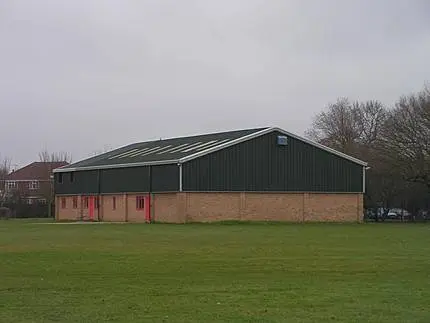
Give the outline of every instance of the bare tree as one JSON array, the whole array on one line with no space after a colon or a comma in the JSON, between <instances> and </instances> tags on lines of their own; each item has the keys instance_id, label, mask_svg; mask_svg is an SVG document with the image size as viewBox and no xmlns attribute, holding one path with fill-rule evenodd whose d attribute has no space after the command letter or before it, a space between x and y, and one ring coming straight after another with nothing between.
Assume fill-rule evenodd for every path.
<instances>
[{"instance_id":1,"label":"bare tree","mask_svg":"<svg viewBox=\"0 0 430 323\"><path fill-rule=\"evenodd\" d=\"M3 157L5 158L0 158L0 206L3 206L3 204L6 198L6 194L5 181L8 174L10 173L11 159L7 157Z\"/></svg>"},{"instance_id":2,"label":"bare tree","mask_svg":"<svg viewBox=\"0 0 430 323\"><path fill-rule=\"evenodd\" d=\"M377 139L386 116L386 111L382 104L378 101L356 102L352 103L346 98L339 98L335 104L329 104L326 110L316 115L311 127L307 132L307 136L316 141L330 147L348 154L355 155L363 158L368 155L367 150Z\"/></svg>"},{"instance_id":3,"label":"bare tree","mask_svg":"<svg viewBox=\"0 0 430 323\"><path fill-rule=\"evenodd\" d=\"M381 102L373 100L360 103L354 103L354 109L356 113L358 127L360 130L360 136L359 140L361 144L367 145L371 145L375 143L378 139L380 135L382 128L387 117L387 111L384 107Z\"/></svg>"},{"instance_id":4,"label":"bare tree","mask_svg":"<svg viewBox=\"0 0 430 323\"><path fill-rule=\"evenodd\" d=\"M320 113L315 117L311 129L307 133L311 138L323 144L347 153L352 153L354 150L354 145L360 135L360 128L357 121L356 112L353 106L347 98L339 98L337 102L328 106L327 110Z\"/></svg>"},{"instance_id":5,"label":"bare tree","mask_svg":"<svg viewBox=\"0 0 430 323\"><path fill-rule=\"evenodd\" d=\"M11 159L7 157L1 158L0 156L0 180L5 180L6 176L10 173L11 161Z\"/></svg>"},{"instance_id":6,"label":"bare tree","mask_svg":"<svg viewBox=\"0 0 430 323\"><path fill-rule=\"evenodd\" d=\"M430 89L427 87L420 92L407 96L401 97L397 103L395 108L390 112L379 141L379 149L381 150L384 161L390 168L394 172L400 174L406 181L421 183L425 184L430 192Z\"/></svg>"},{"instance_id":7,"label":"bare tree","mask_svg":"<svg viewBox=\"0 0 430 323\"><path fill-rule=\"evenodd\" d=\"M64 162L71 163L72 159L72 155L66 152L55 152L51 153L46 149L45 149L39 152L39 160L42 162Z\"/></svg>"}]
</instances>

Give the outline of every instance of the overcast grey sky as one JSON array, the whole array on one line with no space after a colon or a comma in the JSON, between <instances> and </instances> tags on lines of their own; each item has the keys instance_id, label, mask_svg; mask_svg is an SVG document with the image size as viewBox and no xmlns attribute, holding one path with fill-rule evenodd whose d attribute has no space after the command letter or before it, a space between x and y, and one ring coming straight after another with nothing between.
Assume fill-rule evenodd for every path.
<instances>
[{"instance_id":1,"label":"overcast grey sky","mask_svg":"<svg viewBox=\"0 0 430 323\"><path fill-rule=\"evenodd\" d=\"M75 161L105 147L113 148L137 141L221 130L276 125L301 135L309 125L313 115L340 96L348 96L352 99L378 99L390 105L401 95L419 90L430 77L430 2L426 0L373 1L236 0L146 0L127 1L93 0L47 1L2 0L0 6L0 154L10 156L18 165L35 160L39 151L44 147L52 151L64 150L71 153Z\"/></svg>"}]
</instances>

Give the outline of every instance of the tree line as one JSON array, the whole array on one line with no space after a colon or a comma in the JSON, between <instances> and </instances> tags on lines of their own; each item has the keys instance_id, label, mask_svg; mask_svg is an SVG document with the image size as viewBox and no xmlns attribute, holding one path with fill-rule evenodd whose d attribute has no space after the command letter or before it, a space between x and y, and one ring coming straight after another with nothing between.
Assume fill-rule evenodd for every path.
<instances>
[{"instance_id":1,"label":"tree line","mask_svg":"<svg viewBox=\"0 0 430 323\"><path fill-rule=\"evenodd\" d=\"M401 96L394 105L389 107L376 100L372 100L361 102L351 100L345 97L338 98L336 102L328 104L325 109L315 116L310 128L306 132L307 137L322 144L367 162L369 166L366 176L365 208L376 208L381 207L387 209L394 207L404 208L415 214L420 210L430 209L430 88L426 85L421 91L407 95Z\"/></svg>"}]
</instances>

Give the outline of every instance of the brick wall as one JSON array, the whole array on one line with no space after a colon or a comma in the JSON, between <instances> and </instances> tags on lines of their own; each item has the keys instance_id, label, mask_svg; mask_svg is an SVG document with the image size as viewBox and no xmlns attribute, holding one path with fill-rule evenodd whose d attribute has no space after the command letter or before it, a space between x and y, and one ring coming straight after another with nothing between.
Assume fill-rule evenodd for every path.
<instances>
[{"instance_id":1,"label":"brick wall","mask_svg":"<svg viewBox=\"0 0 430 323\"><path fill-rule=\"evenodd\" d=\"M173 223L181 223L185 222L184 216L181 216L180 208L183 197L180 193L165 193L163 194L153 194L152 213L152 217L156 222Z\"/></svg>"},{"instance_id":2,"label":"brick wall","mask_svg":"<svg viewBox=\"0 0 430 323\"><path fill-rule=\"evenodd\" d=\"M78 198L78 207L76 208L73 207L73 196L59 196L57 197L56 198L56 220L65 221L76 221L80 219L80 197L76 197ZM62 200L65 199L65 206L63 209L63 204Z\"/></svg>"},{"instance_id":3,"label":"brick wall","mask_svg":"<svg viewBox=\"0 0 430 323\"><path fill-rule=\"evenodd\" d=\"M122 194L120 195L102 195L100 198L100 203L102 207L101 210L101 217L103 221L112 222L126 222L126 195ZM115 204L114 202L115 199Z\"/></svg>"},{"instance_id":4,"label":"brick wall","mask_svg":"<svg viewBox=\"0 0 430 323\"><path fill-rule=\"evenodd\" d=\"M142 194L128 194L127 197L127 221L130 222L145 222L145 210L143 209L137 209L136 206L136 199L138 196L141 197L146 197L147 195L146 193ZM143 206L148 207L146 201L145 202Z\"/></svg>"},{"instance_id":5,"label":"brick wall","mask_svg":"<svg viewBox=\"0 0 430 323\"><path fill-rule=\"evenodd\" d=\"M348 222L360 220L359 219L360 212L358 194L338 194L334 195L328 194L309 194L307 209L307 214L305 217L305 221L325 221ZM362 210L361 212L361 218L362 216Z\"/></svg>"},{"instance_id":6,"label":"brick wall","mask_svg":"<svg viewBox=\"0 0 430 323\"><path fill-rule=\"evenodd\" d=\"M362 221L363 209L363 199L362 194L344 194L294 193L182 193L186 195L186 201L185 216L187 222L207 222L225 220L269 221L314 222L358 222Z\"/></svg>"},{"instance_id":7,"label":"brick wall","mask_svg":"<svg viewBox=\"0 0 430 323\"><path fill-rule=\"evenodd\" d=\"M84 220L90 220L89 209L85 205L84 196L80 196L74 195L76 196L56 196L56 214L55 218L60 221L69 220L79 221ZM94 220L97 220L98 218L102 219L102 215L103 209L102 201L100 199L100 210L97 208L95 208L94 213ZM75 208L73 201L75 197L77 200L77 204ZM64 208L63 206L62 199L66 199L66 204ZM103 197L98 197L101 199Z\"/></svg>"},{"instance_id":8,"label":"brick wall","mask_svg":"<svg viewBox=\"0 0 430 323\"><path fill-rule=\"evenodd\" d=\"M156 222L182 223L187 222L206 222L232 220L243 221L280 221L303 222L361 222L363 215L363 195L358 193L350 194L290 193L161 193L152 195L151 206L151 218ZM120 195L100 195L100 220L108 221L145 222L145 215L146 209L140 210L136 208L136 196L143 196L147 198L147 194L124 194ZM73 220L88 219L88 209L83 208L80 197L78 210L72 208L72 196L66 196L66 208L62 208L61 197L57 197L57 210L56 219L61 220ZM116 209L113 209L113 197L116 197ZM145 200L145 208L148 208L148 200ZM94 213L97 220L98 213L97 208Z\"/></svg>"},{"instance_id":9,"label":"brick wall","mask_svg":"<svg viewBox=\"0 0 430 323\"><path fill-rule=\"evenodd\" d=\"M243 200L242 207L240 211L241 215L241 220L246 220L251 221L253 220L266 221L270 220L275 221L286 221L299 222L303 220L303 202L304 204L303 194L297 194L293 193L289 194L281 193L266 194L256 193L243 193Z\"/></svg>"},{"instance_id":10,"label":"brick wall","mask_svg":"<svg viewBox=\"0 0 430 323\"><path fill-rule=\"evenodd\" d=\"M233 220L240 220L240 193L182 193L185 194L186 203L185 214L186 222L203 222L210 221Z\"/></svg>"},{"instance_id":11,"label":"brick wall","mask_svg":"<svg viewBox=\"0 0 430 323\"><path fill-rule=\"evenodd\" d=\"M40 196L42 198L48 195L51 189L51 182L48 180L35 180L38 184L38 188L32 189L30 187L30 183L34 182L32 180L28 180L23 181L20 181L16 182L16 190L18 190L21 196L25 197L30 196L38 197Z\"/></svg>"}]
</instances>

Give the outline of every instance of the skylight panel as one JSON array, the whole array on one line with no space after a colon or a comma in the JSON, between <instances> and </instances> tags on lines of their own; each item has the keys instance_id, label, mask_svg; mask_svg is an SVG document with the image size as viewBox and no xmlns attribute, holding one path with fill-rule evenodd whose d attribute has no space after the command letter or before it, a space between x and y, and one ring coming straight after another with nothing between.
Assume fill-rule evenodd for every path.
<instances>
[{"instance_id":1,"label":"skylight panel","mask_svg":"<svg viewBox=\"0 0 430 323\"><path fill-rule=\"evenodd\" d=\"M176 151L181 152L185 152L185 150L189 149L189 148L197 146L203 143L201 142L198 142L194 143L188 146L189 147L182 148Z\"/></svg>"},{"instance_id":2,"label":"skylight panel","mask_svg":"<svg viewBox=\"0 0 430 323\"><path fill-rule=\"evenodd\" d=\"M135 156L143 156L153 152L154 151L160 148L160 146L155 146L157 147L153 147L148 150L145 151L140 153L137 155Z\"/></svg>"},{"instance_id":3,"label":"skylight panel","mask_svg":"<svg viewBox=\"0 0 430 323\"><path fill-rule=\"evenodd\" d=\"M213 140L211 141L210 141L206 143L201 144L191 148L183 150L183 152L187 152L198 149L199 148L205 147L212 144L212 145L218 141L219 140Z\"/></svg>"},{"instance_id":4,"label":"skylight panel","mask_svg":"<svg viewBox=\"0 0 430 323\"><path fill-rule=\"evenodd\" d=\"M147 152L141 155L142 156L143 156L155 153L163 150L172 146L170 145L162 147L158 148L160 149L153 150L149 152Z\"/></svg>"},{"instance_id":5,"label":"skylight panel","mask_svg":"<svg viewBox=\"0 0 430 323\"><path fill-rule=\"evenodd\" d=\"M231 140L232 139L225 139L218 142L214 143L213 144L202 147L197 148L196 151L200 151L208 149L213 147L218 146Z\"/></svg>"},{"instance_id":6,"label":"skylight panel","mask_svg":"<svg viewBox=\"0 0 430 323\"><path fill-rule=\"evenodd\" d=\"M142 149L141 149L133 153L126 156L127 157L131 158L135 157L148 150L149 149L151 148L147 147Z\"/></svg>"},{"instance_id":7,"label":"skylight panel","mask_svg":"<svg viewBox=\"0 0 430 323\"><path fill-rule=\"evenodd\" d=\"M132 149L128 151L122 153L109 157L109 159L112 159L117 158L122 156L136 151L140 149L135 149L137 148L133 149Z\"/></svg>"},{"instance_id":8,"label":"skylight panel","mask_svg":"<svg viewBox=\"0 0 430 323\"><path fill-rule=\"evenodd\" d=\"M184 148L189 145L188 143L186 144L182 144L178 146L175 146L163 151L159 152L156 153L158 154L163 154L168 152L172 152L173 150L180 149Z\"/></svg>"},{"instance_id":9,"label":"skylight panel","mask_svg":"<svg viewBox=\"0 0 430 323\"><path fill-rule=\"evenodd\" d=\"M201 144L201 142L197 142L197 143L190 144L186 147L183 147L170 151L170 153L178 152L184 150L182 149L187 149L191 147L196 145Z\"/></svg>"}]
</instances>

